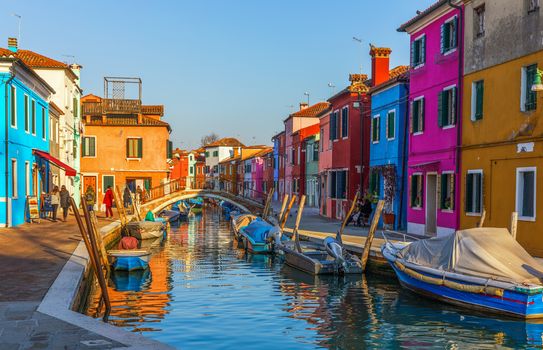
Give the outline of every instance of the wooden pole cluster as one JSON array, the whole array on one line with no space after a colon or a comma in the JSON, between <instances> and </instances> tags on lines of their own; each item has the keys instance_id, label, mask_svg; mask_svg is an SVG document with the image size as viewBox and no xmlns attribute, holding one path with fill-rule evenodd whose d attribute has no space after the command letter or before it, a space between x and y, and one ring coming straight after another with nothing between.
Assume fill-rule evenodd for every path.
<instances>
[{"instance_id":1,"label":"wooden pole cluster","mask_svg":"<svg viewBox=\"0 0 543 350\"><path fill-rule=\"evenodd\" d=\"M116 205L117 210L121 224L123 227L128 221L126 211L124 207L124 203L122 199L121 193L119 188L116 184L114 191L114 198Z\"/></svg>"},{"instance_id":2,"label":"wooden pole cluster","mask_svg":"<svg viewBox=\"0 0 543 350\"><path fill-rule=\"evenodd\" d=\"M516 212L512 212L511 219L510 230L512 237L516 240L517 229L518 213Z\"/></svg>"},{"instance_id":3,"label":"wooden pole cluster","mask_svg":"<svg viewBox=\"0 0 543 350\"><path fill-rule=\"evenodd\" d=\"M377 205L369 231L365 243L361 261L362 265L362 272L364 273L365 271L370 250L376 229L385 203L384 200L379 200Z\"/></svg>"},{"instance_id":4,"label":"wooden pole cluster","mask_svg":"<svg viewBox=\"0 0 543 350\"><path fill-rule=\"evenodd\" d=\"M360 194L358 190L355 195L354 199L347 214L344 218L339 232L338 235L339 240L341 240L341 237L343 234L344 229L346 225L347 221L351 215L354 210L354 209L357 204L358 199Z\"/></svg>"},{"instance_id":5,"label":"wooden pole cluster","mask_svg":"<svg viewBox=\"0 0 543 350\"><path fill-rule=\"evenodd\" d=\"M298 230L302 215L305 204L306 197L307 196L303 195L301 197L297 215L294 228L293 230L293 234L295 239L295 243L297 251L301 253L303 252L300 243L299 238L299 234Z\"/></svg>"},{"instance_id":6,"label":"wooden pole cluster","mask_svg":"<svg viewBox=\"0 0 543 350\"><path fill-rule=\"evenodd\" d=\"M136 195L132 193L131 192L132 204L133 214L135 215L138 221L142 221L142 220L136 201Z\"/></svg>"},{"instance_id":7,"label":"wooden pole cluster","mask_svg":"<svg viewBox=\"0 0 543 350\"><path fill-rule=\"evenodd\" d=\"M278 219L278 223L281 223L283 219L284 212L286 208L288 202L289 196L288 194L285 194L283 200L281 208L279 214Z\"/></svg>"},{"instance_id":8,"label":"wooden pole cluster","mask_svg":"<svg viewBox=\"0 0 543 350\"><path fill-rule=\"evenodd\" d=\"M107 321L111 309L111 305L107 288L106 277L109 272L109 265L107 261L107 256L104 264L104 257L99 246L104 244L98 242L97 236L98 235L87 207L83 205L85 224L84 224L77 206L73 198L70 198L70 204L74 213L79 229L89 255L90 260L101 290L101 297L107 309L102 320ZM84 204L84 198L82 195L82 201Z\"/></svg>"},{"instance_id":9,"label":"wooden pole cluster","mask_svg":"<svg viewBox=\"0 0 543 350\"><path fill-rule=\"evenodd\" d=\"M269 213L271 206L272 199L274 192L274 188L271 188L268 194L263 212L262 217L265 221L269 215Z\"/></svg>"},{"instance_id":10,"label":"wooden pole cluster","mask_svg":"<svg viewBox=\"0 0 543 350\"><path fill-rule=\"evenodd\" d=\"M296 200L296 195L293 195L284 213L281 221L280 226L281 231L283 230L287 220L288 220L289 215L293 205Z\"/></svg>"}]
</instances>

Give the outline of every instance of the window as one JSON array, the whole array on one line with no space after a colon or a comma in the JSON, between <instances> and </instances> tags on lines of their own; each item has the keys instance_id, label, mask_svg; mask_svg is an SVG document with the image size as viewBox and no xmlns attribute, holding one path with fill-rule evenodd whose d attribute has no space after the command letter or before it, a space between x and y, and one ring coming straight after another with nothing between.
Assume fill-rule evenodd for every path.
<instances>
[{"instance_id":1,"label":"window","mask_svg":"<svg viewBox=\"0 0 543 350\"><path fill-rule=\"evenodd\" d=\"M114 181L115 177L112 175L103 175L102 180L103 189L103 193L105 193L108 187L109 185L112 189L114 185Z\"/></svg>"},{"instance_id":2,"label":"window","mask_svg":"<svg viewBox=\"0 0 543 350\"><path fill-rule=\"evenodd\" d=\"M295 149L293 148L291 148L291 156L290 163L293 165L295 165Z\"/></svg>"},{"instance_id":3,"label":"window","mask_svg":"<svg viewBox=\"0 0 543 350\"><path fill-rule=\"evenodd\" d=\"M85 157L95 157L96 155L96 137L92 136L84 136L81 144L82 148L82 156Z\"/></svg>"},{"instance_id":4,"label":"window","mask_svg":"<svg viewBox=\"0 0 543 350\"><path fill-rule=\"evenodd\" d=\"M341 112L341 137L344 138L348 137L348 107L344 107Z\"/></svg>"},{"instance_id":5,"label":"window","mask_svg":"<svg viewBox=\"0 0 543 350\"><path fill-rule=\"evenodd\" d=\"M32 134L35 135L36 135L36 104L35 100L32 100L31 103L31 120Z\"/></svg>"},{"instance_id":6,"label":"window","mask_svg":"<svg viewBox=\"0 0 543 350\"><path fill-rule=\"evenodd\" d=\"M213 168L213 173L218 173L218 165L214 165Z\"/></svg>"},{"instance_id":7,"label":"window","mask_svg":"<svg viewBox=\"0 0 543 350\"><path fill-rule=\"evenodd\" d=\"M484 36L485 30L485 6L484 4L474 9L474 20L475 28L474 32L476 36L476 37L480 37Z\"/></svg>"},{"instance_id":8,"label":"window","mask_svg":"<svg viewBox=\"0 0 543 350\"><path fill-rule=\"evenodd\" d=\"M455 16L442 24L441 29L441 53L446 54L453 51L457 46L457 17Z\"/></svg>"},{"instance_id":9,"label":"window","mask_svg":"<svg viewBox=\"0 0 543 350\"><path fill-rule=\"evenodd\" d=\"M516 210L520 220L535 221L536 211L536 167L527 167L525 168L517 168L516 173Z\"/></svg>"},{"instance_id":10,"label":"window","mask_svg":"<svg viewBox=\"0 0 543 350\"><path fill-rule=\"evenodd\" d=\"M213 157L218 157L219 152L217 151L213 151Z\"/></svg>"},{"instance_id":11,"label":"window","mask_svg":"<svg viewBox=\"0 0 543 350\"><path fill-rule=\"evenodd\" d=\"M324 128L321 128L320 133L321 137L324 137ZM320 145L320 152L324 151L323 150L323 144L325 143L321 142Z\"/></svg>"},{"instance_id":12,"label":"window","mask_svg":"<svg viewBox=\"0 0 543 350\"><path fill-rule=\"evenodd\" d=\"M330 172L330 190L331 198L338 199L343 199L347 198L347 170L340 170L338 171L334 171Z\"/></svg>"},{"instance_id":13,"label":"window","mask_svg":"<svg viewBox=\"0 0 543 350\"><path fill-rule=\"evenodd\" d=\"M371 129L372 131L372 142L374 143L378 143L380 138L379 136L380 132L380 115L375 115L372 119Z\"/></svg>"},{"instance_id":14,"label":"window","mask_svg":"<svg viewBox=\"0 0 543 350\"><path fill-rule=\"evenodd\" d=\"M169 159L172 159L173 155L173 144L170 140L166 140L166 151L167 155L165 156Z\"/></svg>"},{"instance_id":15,"label":"window","mask_svg":"<svg viewBox=\"0 0 543 350\"><path fill-rule=\"evenodd\" d=\"M142 139L140 138L127 138L126 143L126 157L129 158L142 158Z\"/></svg>"},{"instance_id":16,"label":"window","mask_svg":"<svg viewBox=\"0 0 543 350\"><path fill-rule=\"evenodd\" d=\"M25 195L27 196L31 195L31 191L30 187L31 181L30 175L31 177L30 169L30 165L28 161L26 161L25 164Z\"/></svg>"},{"instance_id":17,"label":"window","mask_svg":"<svg viewBox=\"0 0 543 350\"><path fill-rule=\"evenodd\" d=\"M423 35L412 42L411 47L411 58L412 66L413 68L417 68L420 66L424 65L425 61L425 51L426 39L425 35Z\"/></svg>"},{"instance_id":18,"label":"window","mask_svg":"<svg viewBox=\"0 0 543 350\"><path fill-rule=\"evenodd\" d=\"M45 141L46 137L46 125L47 127L46 118L46 111L44 107L42 107L41 110L41 123L42 133L42 137Z\"/></svg>"},{"instance_id":19,"label":"window","mask_svg":"<svg viewBox=\"0 0 543 350\"><path fill-rule=\"evenodd\" d=\"M17 116L16 87L12 85L11 86L11 117L10 119L11 123L10 123L12 127L16 128L17 126Z\"/></svg>"},{"instance_id":20,"label":"window","mask_svg":"<svg viewBox=\"0 0 543 350\"><path fill-rule=\"evenodd\" d=\"M472 83L471 109L471 120L474 121L481 120L483 117L483 108L484 86L484 81L480 80Z\"/></svg>"},{"instance_id":21,"label":"window","mask_svg":"<svg viewBox=\"0 0 543 350\"><path fill-rule=\"evenodd\" d=\"M439 198L440 200L440 210L454 210L454 191L455 187L454 178L454 173L442 173L439 179L440 185L438 188L440 192Z\"/></svg>"},{"instance_id":22,"label":"window","mask_svg":"<svg viewBox=\"0 0 543 350\"><path fill-rule=\"evenodd\" d=\"M387 123L386 128L387 140L391 140L395 138L395 112L394 110L387 112Z\"/></svg>"},{"instance_id":23,"label":"window","mask_svg":"<svg viewBox=\"0 0 543 350\"><path fill-rule=\"evenodd\" d=\"M522 68L521 83L521 111L532 111L536 109L537 105L537 93L531 90L532 85L537 71L537 64L533 64Z\"/></svg>"},{"instance_id":24,"label":"window","mask_svg":"<svg viewBox=\"0 0 543 350\"><path fill-rule=\"evenodd\" d=\"M194 166L190 166L189 171L190 175L193 175L194 173Z\"/></svg>"},{"instance_id":25,"label":"window","mask_svg":"<svg viewBox=\"0 0 543 350\"><path fill-rule=\"evenodd\" d=\"M369 188L370 194L374 195L375 196L379 196L380 194L380 182L379 171L375 169L372 169L370 175L370 179Z\"/></svg>"},{"instance_id":26,"label":"window","mask_svg":"<svg viewBox=\"0 0 543 350\"><path fill-rule=\"evenodd\" d=\"M319 159L319 146L320 142L315 142L315 144L313 146L313 161L318 161Z\"/></svg>"},{"instance_id":27,"label":"window","mask_svg":"<svg viewBox=\"0 0 543 350\"><path fill-rule=\"evenodd\" d=\"M480 214L482 211L482 203L483 181L483 174L482 170L468 170L466 178L466 187L465 210L467 214Z\"/></svg>"},{"instance_id":28,"label":"window","mask_svg":"<svg viewBox=\"0 0 543 350\"><path fill-rule=\"evenodd\" d=\"M251 164L245 164L245 173L251 173Z\"/></svg>"},{"instance_id":29,"label":"window","mask_svg":"<svg viewBox=\"0 0 543 350\"><path fill-rule=\"evenodd\" d=\"M338 133L337 126L338 122L337 120L338 114L337 110L336 112L332 112L330 115L330 122L329 126L330 130L330 140L334 140L338 139Z\"/></svg>"},{"instance_id":30,"label":"window","mask_svg":"<svg viewBox=\"0 0 543 350\"><path fill-rule=\"evenodd\" d=\"M528 13L531 13L539 10L539 0L528 0Z\"/></svg>"},{"instance_id":31,"label":"window","mask_svg":"<svg viewBox=\"0 0 543 350\"><path fill-rule=\"evenodd\" d=\"M411 133L417 134L418 133L422 133L424 130L424 123L425 107L424 98L423 97L414 100L411 105Z\"/></svg>"},{"instance_id":32,"label":"window","mask_svg":"<svg viewBox=\"0 0 543 350\"><path fill-rule=\"evenodd\" d=\"M24 102L25 120L25 132L29 132L29 99L28 95L24 95Z\"/></svg>"},{"instance_id":33,"label":"window","mask_svg":"<svg viewBox=\"0 0 543 350\"><path fill-rule=\"evenodd\" d=\"M11 188L12 198L16 199L18 196L18 185L17 181L18 177L17 166L17 160L12 158L11 163L11 176L12 174L11 183Z\"/></svg>"},{"instance_id":34,"label":"window","mask_svg":"<svg viewBox=\"0 0 543 350\"><path fill-rule=\"evenodd\" d=\"M454 125L456 121L456 87L451 87L453 88L448 88L440 92L438 98L438 123L440 127L446 127Z\"/></svg>"},{"instance_id":35,"label":"window","mask_svg":"<svg viewBox=\"0 0 543 350\"><path fill-rule=\"evenodd\" d=\"M411 176L410 193L410 208L422 208L423 204L423 186L422 181L423 177L422 174L414 174Z\"/></svg>"}]
</instances>

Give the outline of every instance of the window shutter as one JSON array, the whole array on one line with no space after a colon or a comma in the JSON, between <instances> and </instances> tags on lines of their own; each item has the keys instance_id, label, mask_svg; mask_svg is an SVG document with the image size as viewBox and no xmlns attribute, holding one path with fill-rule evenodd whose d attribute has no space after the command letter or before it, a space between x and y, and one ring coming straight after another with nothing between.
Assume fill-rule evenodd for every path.
<instances>
[{"instance_id":1,"label":"window shutter","mask_svg":"<svg viewBox=\"0 0 543 350\"><path fill-rule=\"evenodd\" d=\"M425 35L421 38L420 43L420 54L419 63L425 63L426 55L425 44L426 46L426 37Z\"/></svg>"},{"instance_id":2,"label":"window shutter","mask_svg":"<svg viewBox=\"0 0 543 350\"><path fill-rule=\"evenodd\" d=\"M412 134L414 131L414 118L415 120L414 111L414 102L411 102L410 107L410 113L409 128L409 132Z\"/></svg>"},{"instance_id":3,"label":"window shutter","mask_svg":"<svg viewBox=\"0 0 543 350\"><path fill-rule=\"evenodd\" d=\"M476 98L475 96L476 101L475 112L475 120L481 120L483 116L483 103L484 85L483 81L478 81L480 82L477 82L475 87L476 89L475 94L476 92Z\"/></svg>"},{"instance_id":4,"label":"window shutter","mask_svg":"<svg viewBox=\"0 0 543 350\"><path fill-rule=\"evenodd\" d=\"M93 137L89 139L90 143L90 154L88 155L95 156L96 156L96 151L95 147L96 139L97 138Z\"/></svg>"},{"instance_id":5,"label":"window shutter","mask_svg":"<svg viewBox=\"0 0 543 350\"><path fill-rule=\"evenodd\" d=\"M445 101L444 95L444 91L440 91L438 94L438 125L440 128L443 127L444 123L443 124L444 116L443 118L445 108L444 107L444 99Z\"/></svg>"},{"instance_id":6,"label":"window shutter","mask_svg":"<svg viewBox=\"0 0 543 350\"><path fill-rule=\"evenodd\" d=\"M452 23L452 33L449 34L452 35L452 44L451 48L455 48L457 47L458 35L458 17L455 16L455 17Z\"/></svg>"},{"instance_id":7,"label":"window shutter","mask_svg":"<svg viewBox=\"0 0 543 350\"><path fill-rule=\"evenodd\" d=\"M82 152L82 156L86 156L87 155L86 152L86 142L87 138L85 137L83 137L83 141L81 147Z\"/></svg>"},{"instance_id":8,"label":"window shutter","mask_svg":"<svg viewBox=\"0 0 543 350\"><path fill-rule=\"evenodd\" d=\"M420 103L419 107L420 111L420 119L419 124L420 122L419 129L422 133L424 131L425 123L425 98L421 99L419 103Z\"/></svg>"},{"instance_id":9,"label":"window shutter","mask_svg":"<svg viewBox=\"0 0 543 350\"><path fill-rule=\"evenodd\" d=\"M437 176L436 177L436 192L437 190L436 196L438 200L438 207L440 210L444 209L444 197L446 194L446 187L444 189L444 185L446 186L446 180L444 180L445 174L441 174Z\"/></svg>"},{"instance_id":10,"label":"window shutter","mask_svg":"<svg viewBox=\"0 0 543 350\"><path fill-rule=\"evenodd\" d=\"M381 121L380 115L377 119L377 132L376 130L377 137L377 141L380 141L380 119Z\"/></svg>"},{"instance_id":11,"label":"window shutter","mask_svg":"<svg viewBox=\"0 0 543 350\"><path fill-rule=\"evenodd\" d=\"M395 113L391 112L388 113L387 124L387 137L389 138L393 138L395 135Z\"/></svg>"},{"instance_id":12,"label":"window shutter","mask_svg":"<svg viewBox=\"0 0 543 350\"><path fill-rule=\"evenodd\" d=\"M423 195L422 180L422 175L418 175L417 180L417 191L418 189L417 195L419 196L420 200L420 207L423 207L424 205Z\"/></svg>"},{"instance_id":13,"label":"window shutter","mask_svg":"<svg viewBox=\"0 0 543 350\"><path fill-rule=\"evenodd\" d=\"M126 139L126 157L129 158L130 158L130 139Z\"/></svg>"},{"instance_id":14,"label":"window shutter","mask_svg":"<svg viewBox=\"0 0 543 350\"><path fill-rule=\"evenodd\" d=\"M139 138L137 142L138 152L138 158L142 158L142 138Z\"/></svg>"},{"instance_id":15,"label":"window shutter","mask_svg":"<svg viewBox=\"0 0 543 350\"><path fill-rule=\"evenodd\" d=\"M465 212L469 213L474 211L473 208L473 180L474 174L469 174L469 172L466 176L466 180L465 203Z\"/></svg>"},{"instance_id":16,"label":"window shutter","mask_svg":"<svg viewBox=\"0 0 543 350\"><path fill-rule=\"evenodd\" d=\"M414 67L417 65L416 58L416 51L415 53L416 47L416 41L413 41L411 44L411 56L410 58L411 62L411 66Z\"/></svg>"},{"instance_id":17,"label":"window shutter","mask_svg":"<svg viewBox=\"0 0 543 350\"><path fill-rule=\"evenodd\" d=\"M450 209L453 210L455 209L455 176L454 174L450 174L449 178L450 184L449 182L450 190Z\"/></svg>"},{"instance_id":18,"label":"window shutter","mask_svg":"<svg viewBox=\"0 0 543 350\"><path fill-rule=\"evenodd\" d=\"M451 123L453 125L457 124L456 123L457 117L457 87L454 87L452 90L452 95L451 104L450 108L452 112Z\"/></svg>"},{"instance_id":19,"label":"window shutter","mask_svg":"<svg viewBox=\"0 0 543 350\"><path fill-rule=\"evenodd\" d=\"M410 190L410 194L409 192L410 198L410 202L409 200L410 207L414 207L414 200L415 196L414 195L414 191L413 184L414 182L411 175L409 175L408 178L408 187Z\"/></svg>"},{"instance_id":20,"label":"window shutter","mask_svg":"<svg viewBox=\"0 0 543 350\"><path fill-rule=\"evenodd\" d=\"M441 31L440 36L440 50L442 54L445 52L445 29L446 25L445 23L441 25L440 30Z\"/></svg>"}]
</instances>

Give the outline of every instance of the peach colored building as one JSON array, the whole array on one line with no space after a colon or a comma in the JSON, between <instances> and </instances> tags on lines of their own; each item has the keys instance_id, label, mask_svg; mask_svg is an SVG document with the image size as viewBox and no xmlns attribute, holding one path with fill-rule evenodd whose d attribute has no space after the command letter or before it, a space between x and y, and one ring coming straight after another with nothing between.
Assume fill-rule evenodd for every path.
<instances>
[{"instance_id":1,"label":"peach colored building","mask_svg":"<svg viewBox=\"0 0 543 350\"><path fill-rule=\"evenodd\" d=\"M98 209L102 202L102 197L107 187L117 185L122 190L126 184L134 192L138 186L147 191L169 180L170 174L170 166L167 161L172 157L172 145L169 139L171 129L169 124L161 120L163 115L163 105L151 106L141 105L141 100L134 100L104 99L94 95L86 95L81 100L82 121L84 125L81 148L81 172L83 176L83 192L90 186L96 190Z\"/></svg>"}]
</instances>

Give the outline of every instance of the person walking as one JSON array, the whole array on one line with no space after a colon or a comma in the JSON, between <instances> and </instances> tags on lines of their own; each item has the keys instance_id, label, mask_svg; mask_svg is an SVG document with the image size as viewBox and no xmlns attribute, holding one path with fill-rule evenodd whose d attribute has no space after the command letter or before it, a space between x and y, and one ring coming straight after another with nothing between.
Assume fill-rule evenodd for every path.
<instances>
[{"instance_id":1,"label":"person walking","mask_svg":"<svg viewBox=\"0 0 543 350\"><path fill-rule=\"evenodd\" d=\"M124 206L125 208L129 208L131 204L131 193L129 188L127 187L129 186L125 186L125 188L123 194L123 200Z\"/></svg>"},{"instance_id":2,"label":"person walking","mask_svg":"<svg viewBox=\"0 0 543 350\"><path fill-rule=\"evenodd\" d=\"M111 217L112 219L113 215L112 207L114 199L113 197L113 193L111 189L111 186L108 186L104 195L103 202L104 205L105 203L105 213L106 219Z\"/></svg>"},{"instance_id":3,"label":"person walking","mask_svg":"<svg viewBox=\"0 0 543 350\"><path fill-rule=\"evenodd\" d=\"M54 186L54 187L51 193L51 197L52 215L52 221L55 222L57 221L57 211L60 203L60 199L59 190L58 186Z\"/></svg>"},{"instance_id":4,"label":"person walking","mask_svg":"<svg viewBox=\"0 0 543 350\"><path fill-rule=\"evenodd\" d=\"M143 192L140 186L138 184L136 191L136 200L138 204L141 204L143 201Z\"/></svg>"},{"instance_id":5,"label":"person walking","mask_svg":"<svg viewBox=\"0 0 543 350\"><path fill-rule=\"evenodd\" d=\"M88 186L86 191L85 194L85 199L88 211L91 212L94 210L94 206L96 202L96 196L94 191L92 187L90 186Z\"/></svg>"},{"instance_id":6,"label":"person walking","mask_svg":"<svg viewBox=\"0 0 543 350\"><path fill-rule=\"evenodd\" d=\"M62 184L61 189L59 194L60 196L60 207L62 208L63 214L63 220L65 223L68 215L68 211L70 206L70 194L67 190L64 184L63 186Z\"/></svg>"}]
</instances>

